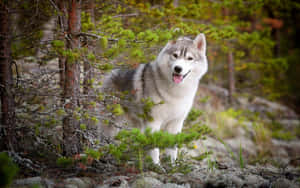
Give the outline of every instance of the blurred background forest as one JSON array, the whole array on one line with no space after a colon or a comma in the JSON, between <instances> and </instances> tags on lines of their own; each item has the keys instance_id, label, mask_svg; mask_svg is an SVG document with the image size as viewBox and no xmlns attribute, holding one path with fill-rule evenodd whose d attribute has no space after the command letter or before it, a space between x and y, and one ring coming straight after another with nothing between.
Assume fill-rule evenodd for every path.
<instances>
[{"instance_id":1,"label":"blurred background forest","mask_svg":"<svg viewBox=\"0 0 300 188\"><path fill-rule=\"evenodd\" d=\"M240 122L227 124L242 124L247 121L255 122L254 131L264 132L262 136L254 133L254 143L263 143L257 153L264 157L271 152L265 151L272 138L291 141L299 138L300 133L298 117L296 113L300 113L300 45L299 41L300 25L300 3L295 0L127 0L113 0L109 1L89 0L0 0L0 80L1 102L1 151L11 151L10 155L16 159L25 158L39 158L40 164L50 159L66 159L62 156L72 157L84 151L89 155L92 151L83 148L98 148L105 144L104 139L97 127L100 124L109 124L112 115L122 115L122 108L117 105L109 108L111 113L103 113L99 110L104 103L104 97L100 90L104 74L117 67L134 68L139 64L153 61L160 50L167 42L180 36L194 37L200 33L205 33L207 42L207 54L209 65L209 72L201 81L204 95L197 99L198 109L193 109L189 121L193 121L198 118L207 125L216 124L216 134L222 138L234 137L234 133L225 131L228 127L222 128L218 125L225 123L224 116L236 119ZM251 111L247 105L241 110L243 96L249 103L259 98L268 107L284 105L279 111L257 110ZM284 133L282 124L277 122L279 117L296 120L298 124ZM213 102L206 102L214 99L206 88L219 88L223 96ZM29 171L39 173L39 168L33 163L29 163ZM219 99L223 109L215 109ZM212 112L203 116L207 108ZM268 118L267 123L259 118ZM204 103L210 106L202 108ZM261 125L266 128L256 128Z\"/></svg>"}]
</instances>

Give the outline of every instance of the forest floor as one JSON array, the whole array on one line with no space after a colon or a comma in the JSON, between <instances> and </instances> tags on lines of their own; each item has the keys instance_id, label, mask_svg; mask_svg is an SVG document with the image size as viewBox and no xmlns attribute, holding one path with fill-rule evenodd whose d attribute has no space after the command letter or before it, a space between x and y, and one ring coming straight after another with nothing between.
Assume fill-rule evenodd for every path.
<instances>
[{"instance_id":1,"label":"forest floor","mask_svg":"<svg viewBox=\"0 0 300 188\"><path fill-rule=\"evenodd\" d=\"M23 167L11 187L104 187L172 187L176 188L187 187L300 187L300 123L298 115L288 107L262 98L245 95L236 96L234 104L229 106L226 100L228 93L225 89L210 85L200 85L199 91L193 109L195 117L191 117L192 121L199 120L212 128L213 134L209 134L205 140L197 140L193 142L193 148L181 148L178 164L174 166L162 163L162 169L139 168L130 163L119 164L101 159L95 162L90 166L78 166L70 168L57 167L50 156L46 156L38 163L43 165L43 169L39 173L31 171L27 167ZM34 157L30 160L35 161Z\"/></svg>"}]
</instances>

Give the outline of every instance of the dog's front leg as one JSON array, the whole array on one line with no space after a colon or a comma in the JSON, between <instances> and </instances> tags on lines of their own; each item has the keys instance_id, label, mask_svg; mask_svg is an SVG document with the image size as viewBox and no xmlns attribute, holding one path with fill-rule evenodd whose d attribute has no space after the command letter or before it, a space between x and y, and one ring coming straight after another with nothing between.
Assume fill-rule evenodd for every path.
<instances>
[{"instance_id":1,"label":"dog's front leg","mask_svg":"<svg viewBox=\"0 0 300 188\"><path fill-rule=\"evenodd\" d=\"M178 120L172 120L174 121L170 122L166 128L166 131L172 134L176 134L181 132L183 125L184 119L179 119L181 120L176 119ZM171 148L166 148L165 152L166 154L166 155L170 156L172 164L173 162L174 164L177 158L177 154L178 150L176 145L175 147Z\"/></svg>"},{"instance_id":2,"label":"dog's front leg","mask_svg":"<svg viewBox=\"0 0 300 188\"><path fill-rule=\"evenodd\" d=\"M150 157L151 157L154 164L158 164L160 163L159 158L159 148L153 148L155 149L151 149L149 152ZM153 121L148 123L147 126L147 127L151 128L152 133L156 131L159 131L161 126L161 121L157 121L155 120Z\"/></svg>"}]
</instances>

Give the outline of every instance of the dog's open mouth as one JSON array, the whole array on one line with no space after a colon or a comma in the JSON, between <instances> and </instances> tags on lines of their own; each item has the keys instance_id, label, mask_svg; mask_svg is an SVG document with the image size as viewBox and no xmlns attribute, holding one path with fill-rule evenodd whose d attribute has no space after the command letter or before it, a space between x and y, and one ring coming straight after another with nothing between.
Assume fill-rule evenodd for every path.
<instances>
[{"instance_id":1,"label":"dog's open mouth","mask_svg":"<svg viewBox=\"0 0 300 188\"><path fill-rule=\"evenodd\" d=\"M188 71L187 73L183 75L175 73L173 73L172 77L173 75L173 81L177 84L181 83L183 80L191 71Z\"/></svg>"}]
</instances>

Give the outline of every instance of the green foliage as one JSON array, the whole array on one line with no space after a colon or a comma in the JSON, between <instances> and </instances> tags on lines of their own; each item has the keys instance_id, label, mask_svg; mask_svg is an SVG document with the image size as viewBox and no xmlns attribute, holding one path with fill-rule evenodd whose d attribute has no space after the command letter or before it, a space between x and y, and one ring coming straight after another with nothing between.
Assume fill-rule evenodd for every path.
<instances>
[{"instance_id":1,"label":"green foliage","mask_svg":"<svg viewBox=\"0 0 300 188\"><path fill-rule=\"evenodd\" d=\"M57 159L56 163L58 166L66 168L71 166L74 165L74 160L72 158L66 157L61 157Z\"/></svg>"},{"instance_id":2,"label":"green foliage","mask_svg":"<svg viewBox=\"0 0 300 188\"><path fill-rule=\"evenodd\" d=\"M114 67L114 65L107 63L103 64L102 64L98 66L99 69L103 71L107 72L113 69Z\"/></svg>"},{"instance_id":3,"label":"green foliage","mask_svg":"<svg viewBox=\"0 0 300 188\"><path fill-rule=\"evenodd\" d=\"M207 171L211 171L212 172L219 167L218 166L218 165L216 161L212 159L210 155L208 155L207 164L208 162L208 167Z\"/></svg>"},{"instance_id":4,"label":"green foliage","mask_svg":"<svg viewBox=\"0 0 300 188\"><path fill-rule=\"evenodd\" d=\"M86 124L80 124L80 129L82 130L86 130L87 129Z\"/></svg>"},{"instance_id":5,"label":"green foliage","mask_svg":"<svg viewBox=\"0 0 300 188\"><path fill-rule=\"evenodd\" d=\"M151 98L149 98L143 99L145 98L141 99L141 103L143 104L143 112L142 114L138 114L139 117L147 121L151 121L150 122L154 120L152 116L151 115L151 108L152 110L153 106L158 105L163 103L164 102L157 103L159 104L154 103Z\"/></svg>"},{"instance_id":6,"label":"green foliage","mask_svg":"<svg viewBox=\"0 0 300 188\"><path fill-rule=\"evenodd\" d=\"M100 40L100 46L104 49L106 49L108 46L108 41L107 37L103 36Z\"/></svg>"},{"instance_id":7,"label":"green foliage","mask_svg":"<svg viewBox=\"0 0 300 188\"><path fill-rule=\"evenodd\" d=\"M62 52L62 55L66 57L68 59L68 63L73 63L80 58L80 54L77 49L73 50L69 49L65 50Z\"/></svg>"},{"instance_id":8,"label":"green foliage","mask_svg":"<svg viewBox=\"0 0 300 188\"><path fill-rule=\"evenodd\" d=\"M95 29L95 26L91 19L91 17L88 13L84 12L81 12L81 31L83 32L87 32L87 31Z\"/></svg>"},{"instance_id":9,"label":"green foliage","mask_svg":"<svg viewBox=\"0 0 300 188\"><path fill-rule=\"evenodd\" d=\"M64 109L58 109L56 112L56 113L58 116L62 116L66 115L66 113Z\"/></svg>"},{"instance_id":10,"label":"green foliage","mask_svg":"<svg viewBox=\"0 0 300 188\"><path fill-rule=\"evenodd\" d=\"M115 138L115 139L119 141L117 145L109 145L108 149L109 153L115 157L119 162L124 161L131 159L140 159L142 155L143 157L146 156L146 151L157 147L161 149L167 148L171 148L175 146L179 147L179 148L190 143L194 140L201 139L205 139L204 135L210 132L210 129L206 126L197 124L190 130L185 130L185 132L176 134L171 134L167 132L162 131L152 132L148 127L143 134L139 129L125 130L121 130Z\"/></svg>"},{"instance_id":11,"label":"green foliage","mask_svg":"<svg viewBox=\"0 0 300 188\"><path fill-rule=\"evenodd\" d=\"M239 160L240 168L242 168L243 170L244 166L243 152L243 149L240 143L239 152Z\"/></svg>"},{"instance_id":12,"label":"green foliage","mask_svg":"<svg viewBox=\"0 0 300 188\"><path fill-rule=\"evenodd\" d=\"M112 105L108 105L106 106L107 110L108 110L114 114L115 116L119 116L124 114L124 111L121 105L119 104L110 104Z\"/></svg>"},{"instance_id":13,"label":"green foliage","mask_svg":"<svg viewBox=\"0 0 300 188\"><path fill-rule=\"evenodd\" d=\"M209 157L212 153L211 151L205 151L205 152L199 155L200 156L192 157L192 158L196 160L201 161Z\"/></svg>"},{"instance_id":14,"label":"green foliage","mask_svg":"<svg viewBox=\"0 0 300 188\"><path fill-rule=\"evenodd\" d=\"M13 162L9 156L8 157L7 153L1 152L0 155L0 187L10 187L11 182L12 184L13 179L16 175L19 169L18 168Z\"/></svg>"},{"instance_id":15,"label":"green foliage","mask_svg":"<svg viewBox=\"0 0 300 188\"><path fill-rule=\"evenodd\" d=\"M105 119L102 121L104 125L109 125L110 121L107 119Z\"/></svg>"},{"instance_id":16,"label":"green foliage","mask_svg":"<svg viewBox=\"0 0 300 188\"><path fill-rule=\"evenodd\" d=\"M90 116L90 120L95 124L97 124L99 121L97 117L96 116L92 116L91 118Z\"/></svg>"},{"instance_id":17,"label":"green foliage","mask_svg":"<svg viewBox=\"0 0 300 188\"><path fill-rule=\"evenodd\" d=\"M191 122L197 120L203 113L203 111L198 109L192 108L188 115L186 119L186 121Z\"/></svg>"},{"instance_id":18,"label":"green foliage","mask_svg":"<svg viewBox=\"0 0 300 188\"><path fill-rule=\"evenodd\" d=\"M88 148L86 148L84 153L89 157L90 157L96 160L99 160L102 155L103 155L100 151Z\"/></svg>"},{"instance_id":19,"label":"green foliage","mask_svg":"<svg viewBox=\"0 0 300 188\"><path fill-rule=\"evenodd\" d=\"M276 130L272 132L272 137L277 139L289 141L295 139L296 137L294 134L289 131L280 130Z\"/></svg>"},{"instance_id":20,"label":"green foliage","mask_svg":"<svg viewBox=\"0 0 300 188\"><path fill-rule=\"evenodd\" d=\"M176 160L175 163L172 162L170 158L170 156L164 156L161 161L161 163L168 174L172 174L177 173L187 174L192 171L193 167L193 164L188 159L188 157L185 152L179 152Z\"/></svg>"},{"instance_id":21,"label":"green foliage","mask_svg":"<svg viewBox=\"0 0 300 188\"><path fill-rule=\"evenodd\" d=\"M183 35L193 37L201 32L206 34L208 46L207 54L214 77L206 76L204 81L227 87L227 56L230 51L234 54L236 77L238 81L236 87L240 90L252 88L251 93L265 95L272 99L277 99L299 91L298 86L298 64L299 51L291 45L281 45L290 41L288 36L297 35L296 31L290 26L294 24L291 18L299 8L299 3L288 1L283 5L279 0L257 1L230 0L218 1L193 1L181 0L177 7L173 7L173 1L144 1L127 0L112 2L104 1L95 5L97 10L102 10L95 12L95 22L92 21L91 15L85 12L81 12L81 32L93 34L92 38L88 35L81 38L93 44L79 49L67 49L66 41L60 40L62 35L70 40L64 31L58 31L55 40L51 41L51 48L48 54L49 58L60 57L66 57L69 64L78 61L87 60L102 73L110 70L117 66L135 67L142 63L154 60L160 49L169 41ZM173 135L161 132L152 133L148 131L144 133L133 130L126 133L121 132L118 138L121 143L108 147L111 154L120 160L129 160L133 155L141 162L146 150L155 147L169 147L188 143L204 132L198 123L193 123L204 113L200 110L192 109L187 119L189 129L185 129L183 134ZM33 4L25 0L20 6L19 17L12 34L12 58L16 59L35 55L37 51L46 47L40 43L43 33L41 26L58 13L51 9L48 1L38 1ZM234 126L242 125L245 120L254 121L253 125L255 133L253 138L257 144L267 148L271 138L290 140L299 135L300 129L295 130L299 133L287 132L282 127L278 128L267 125L254 115L246 115L248 112L231 109L216 114L219 132L228 137L234 136ZM61 119L66 115L65 109L59 109L52 114L39 116L38 123L32 126L36 134L41 136L41 126L48 128L61 123ZM97 117L81 109L76 109L73 114L76 119L80 121L80 128L86 131L86 124L81 119L91 120L94 124L99 121ZM272 26L267 24L264 20L271 16L269 10L276 19L283 19L284 25L280 30L280 42L273 34L275 30ZM143 110L139 115L143 120L152 121L151 110L156 103L148 98L142 100ZM40 103L43 99L37 97L27 103L39 106L37 112L43 114L48 111L49 106ZM124 109L118 104L113 104L107 108L114 115L118 116L124 114ZM62 158L57 161L63 166L72 163L72 159ZM100 92L97 96L97 102L103 102L104 96ZM275 55L274 50L275 46L280 46L280 52ZM233 118L238 120L232 127L228 126ZM86 154L98 158L96 154L90 151ZM103 124L109 124L111 120L103 120ZM32 88L27 88L28 93L33 93ZM209 98L199 100L204 104ZM91 102L92 107L96 107L96 102ZM211 159L211 168L216 164ZM138 14L131 17L132 12ZM140 163L140 169L145 164ZM89 83L93 84L93 78ZM244 164L240 157L240 163ZM292 43L296 45L296 40ZM130 143L133 148L129 147Z\"/></svg>"},{"instance_id":22,"label":"green foliage","mask_svg":"<svg viewBox=\"0 0 300 188\"><path fill-rule=\"evenodd\" d=\"M89 54L88 52L87 58L88 60L93 62L96 61L96 58L94 54L90 52Z\"/></svg>"},{"instance_id":23,"label":"green foliage","mask_svg":"<svg viewBox=\"0 0 300 188\"><path fill-rule=\"evenodd\" d=\"M206 97L202 97L199 101L201 103L206 103L210 100L210 96L204 96Z\"/></svg>"},{"instance_id":24,"label":"green foliage","mask_svg":"<svg viewBox=\"0 0 300 188\"><path fill-rule=\"evenodd\" d=\"M65 44L64 41L58 40L53 40L52 42L52 46L57 49L61 49L64 48Z\"/></svg>"}]
</instances>

